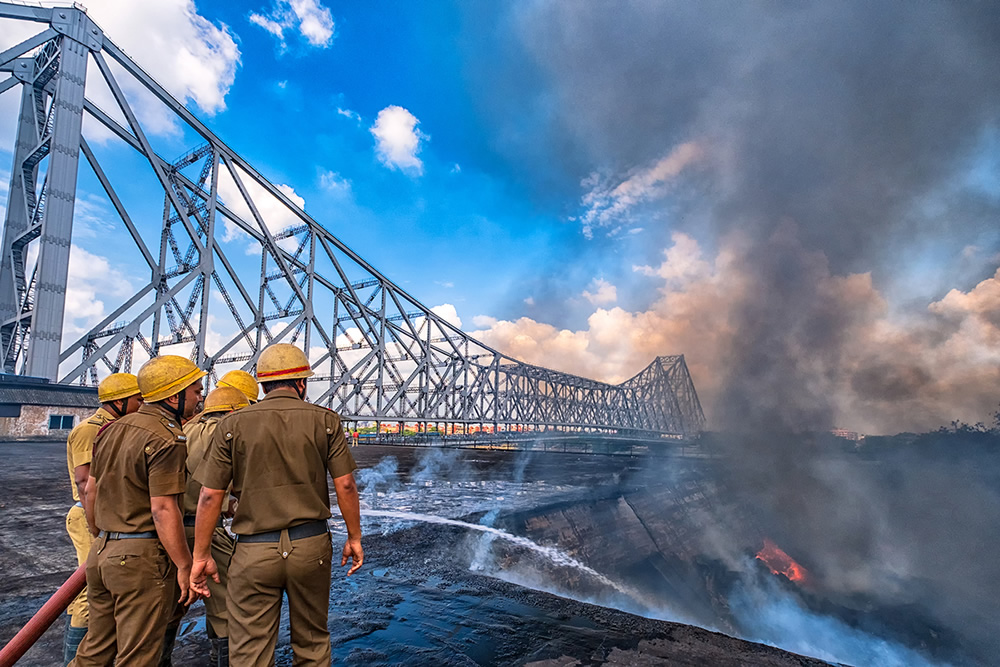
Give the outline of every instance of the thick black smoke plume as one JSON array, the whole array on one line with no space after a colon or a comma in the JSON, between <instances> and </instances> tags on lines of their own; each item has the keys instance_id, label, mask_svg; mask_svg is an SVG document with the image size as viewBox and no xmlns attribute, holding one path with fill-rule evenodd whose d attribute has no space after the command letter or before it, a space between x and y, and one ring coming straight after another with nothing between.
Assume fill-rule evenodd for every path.
<instances>
[{"instance_id":1,"label":"thick black smoke plume","mask_svg":"<svg viewBox=\"0 0 1000 667\"><path fill-rule=\"evenodd\" d=\"M710 418L715 428L734 434L725 438L735 482L764 515L762 523L781 533L819 571L830 591L869 593L885 604L923 604L955 628L987 623L998 595L995 480L971 463L917 449L884 454L866 465L819 453L802 434L832 428L844 403L884 425L943 423L939 406L974 402L978 409L997 404L996 363L984 358L976 379L938 381L943 370L925 355L962 325L942 299L948 287L968 289L996 271L997 173L973 169L997 147L1000 122L1000 4L983 2L653 2L596 3L565 0L470 8L466 24L478 44L488 40L507 50L503 63L470 57L469 76L484 113L499 130L492 148L516 167L540 202L563 200L604 181L604 195L689 142L699 150L670 182L670 209L657 216L662 199L619 201L581 214L595 245L639 216L664 247L671 232L685 231L707 246L731 252L734 282L722 320L729 331L710 365L719 387ZM882 293L922 298L921 322L905 337L879 338L873 333L876 310L888 308L877 299L852 300L830 286L832 278L861 273ZM992 327L999 321L1000 301L979 298L967 306ZM986 246L975 268L961 267L964 249ZM971 631L979 649L996 645L989 632ZM923 291L902 283L919 274ZM930 258L926 277L912 266Z\"/></svg>"}]
</instances>

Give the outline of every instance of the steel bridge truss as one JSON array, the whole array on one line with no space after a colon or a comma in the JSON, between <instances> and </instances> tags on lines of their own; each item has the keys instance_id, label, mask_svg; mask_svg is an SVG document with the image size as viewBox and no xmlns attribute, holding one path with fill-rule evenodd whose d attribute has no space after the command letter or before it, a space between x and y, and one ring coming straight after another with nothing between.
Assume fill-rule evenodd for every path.
<instances>
[{"instance_id":1,"label":"steel bridge truss","mask_svg":"<svg viewBox=\"0 0 1000 667\"><path fill-rule=\"evenodd\" d=\"M628 382L612 385L522 363L471 338L388 280L312 218L215 135L116 46L79 8L40 8L0 3L0 17L38 24L41 32L0 53L0 93L20 86L21 98L0 265L0 350L5 371L46 377L66 383L95 384L105 372L132 371L144 360L161 353L184 354L215 375L231 368L252 370L261 348L274 341L291 342L307 349L316 375L310 382L310 399L354 420L491 425L496 430L543 427L686 436L701 430L705 420L683 356L660 357ZM123 298L98 325L63 345L63 324L78 173L84 162L117 214L115 228L133 242L143 285ZM133 218L83 132L85 118L107 138L135 149L163 201L162 216L152 221L146 212ZM125 90L141 90L164 106L195 142L179 159L167 160L155 151ZM89 96L88 62L107 86L102 91L114 108L102 109ZM259 257L259 274L248 275L247 256Z\"/></svg>"}]
</instances>

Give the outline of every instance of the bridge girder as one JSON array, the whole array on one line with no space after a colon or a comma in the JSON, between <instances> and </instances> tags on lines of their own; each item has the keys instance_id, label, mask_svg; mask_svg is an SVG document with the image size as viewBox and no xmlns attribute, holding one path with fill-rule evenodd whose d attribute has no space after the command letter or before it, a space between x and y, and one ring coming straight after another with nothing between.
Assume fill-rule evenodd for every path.
<instances>
[{"instance_id":1,"label":"bridge girder","mask_svg":"<svg viewBox=\"0 0 1000 667\"><path fill-rule=\"evenodd\" d=\"M38 34L0 53L0 93L21 86L21 105L4 230L0 279L0 342L4 371L41 376L67 383L94 384L102 373L134 370L133 363L161 353L184 354L214 375L235 367L252 370L261 349L271 342L290 342L307 348L316 374L310 384L310 398L353 420L488 424L497 427L555 427L689 437L702 429L705 419L683 356L660 357L630 380L615 386L519 362L468 336L385 277L309 215L228 146L118 48L79 8L33 8L0 2L0 17L42 24ZM83 169L118 216L114 227L126 233L142 284L125 295L98 324L66 342L62 331L78 174ZM123 188L87 137L90 126L135 152L164 204L156 221L145 210L133 216L118 192ZM126 90L152 95L181 125L192 146L178 159L168 160L155 150ZM99 74L114 108L102 110L87 93L88 62ZM260 257L251 274L246 255Z\"/></svg>"}]
</instances>

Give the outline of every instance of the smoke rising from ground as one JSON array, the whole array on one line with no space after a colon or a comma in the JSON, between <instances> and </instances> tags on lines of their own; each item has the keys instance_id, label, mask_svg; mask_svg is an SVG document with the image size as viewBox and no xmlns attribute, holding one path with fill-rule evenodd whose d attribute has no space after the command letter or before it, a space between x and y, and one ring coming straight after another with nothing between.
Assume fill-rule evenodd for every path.
<instances>
[{"instance_id":1,"label":"smoke rising from ground","mask_svg":"<svg viewBox=\"0 0 1000 667\"><path fill-rule=\"evenodd\" d=\"M584 235L609 246L608 262L632 236L648 247L678 248L678 233L705 250L693 277L668 259L660 298L639 311L604 305L593 312L588 329L564 332L533 321L497 322L483 337L519 358L611 381L626 379L659 354L685 352L714 427L816 429L837 425L872 432L929 428L960 418L978 421L997 403L997 305L995 221L1000 214L996 167L977 170L1000 121L1000 15L987 4L755 3L629 3L523 2L501 24L538 74L519 87L493 89L496 122L513 137L520 118L542 119L546 160L519 159L528 180L582 184L579 220ZM521 144L505 143L512 156Z\"/></svg>"},{"instance_id":2,"label":"smoke rising from ground","mask_svg":"<svg viewBox=\"0 0 1000 667\"><path fill-rule=\"evenodd\" d=\"M475 336L521 360L616 383L638 372L659 354L683 351L712 427L790 427L819 429L836 425L874 434L930 430L959 418L970 423L988 418L997 405L1000 382L1000 274L986 279L968 291L952 290L902 321L891 316L887 298L874 286L871 272L834 276L823 253L805 250L792 225L777 230L768 241L771 252L779 253L800 279L794 286L780 288L783 298L763 301L741 321L734 318L756 291L778 289L776 272L765 274L744 255L751 242L738 232L728 235L724 250L709 262L694 239L677 232L660 265L635 267L661 282L660 293L648 310L631 312L621 307L597 308L584 329L571 332L525 318L517 321L498 321ZM765 337L780 324L784 336L772 342Z\"/></svg>"}]
</instances>

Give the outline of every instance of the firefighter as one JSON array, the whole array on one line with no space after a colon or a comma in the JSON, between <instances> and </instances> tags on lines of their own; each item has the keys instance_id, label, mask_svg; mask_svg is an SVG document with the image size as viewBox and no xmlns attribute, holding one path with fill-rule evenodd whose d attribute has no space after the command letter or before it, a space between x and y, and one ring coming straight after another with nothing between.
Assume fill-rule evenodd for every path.
<instances>
[{"instance_id":1,"label":"firefighter","mask_svg":"<svg viewBox=\"0 0 1000 667\"><path fill-rule=\"evenodd\" d=\"M118 418L136 411L142 404L136 376L126 373L115 373L102 380L98 387L98 396L101 406L92 416L75 427L69 435L67 443L67 461L74 503L66 517L66 528L75 548L79 566L85 563L94 539L88 526L84 505L95 437L102 427ZM87 631L88 607L85 588L69 605L67 625L64 637L64 666L75 657L78 645Z\"/></svg>"},{"instance_id":2,"label":"firefighter","mask_svg":"<svg viewBox=\"0 0 1000 667\"><path fill-rule=\"evenodd\" d=\"M257 403L259 395L259 386L257 381L254 376L247 372L242 370L232 370L223 375L218 384L219 387L229 386L240 390L249 400L250 404Z\"/></svg>"},{"instance_id":3,"label":"firefighter","mask_svg":"<svg viewBox=\"0 0 1000 667\"><path fill-rule=\"evenodd\" d=\"M185 357L166 355L151 359L139 370L137 380L145 405L101 431L96 438L86 497L88 518L100 531L89 554L87 565L88 599L90 607L89 629L72 664L80 667L116 665L156 665L162 651L165 628L176 603L191 604L198 596L189 588L191 557L184 533L179 499L186 487L186 438L179 424L195 413L201 400L203 371Z\"/></svg>"},{"instance_id":4,"label":"firefighter","mask_svg":"<svg viewBox=\"0 0 1000 667\"><path fill-rule=\"evenodd\" d=\"M287 595L293 662L298 665L330 665L331 653L328 622L332 548L327 521L331 517L326 470L333 479L338 504L349 534L342 551L341 566L352 560L349 576L363 565L358 494L352 472L356 467L338 414L306 402L306 379L314 374L303 351L291 344L272 344L262 351L257 364L257 378L263 385L265 396L260 402L221 418L212 439L208 454L194 474L202 486L196 519L194 560L191 585L200 595L211 595L206 579L218 579L217 568L210 551L211 540L229 485L239 500L231 527L238 538L228 573L230 661L240 667L273 664L283 594Z\"/></svg>"},{"instance_id":5,"label":"firefighter","mask_svg":"<svg viewBox=\"0 0 1000 667\"><path fill-rule=\"evenodd\" d=\"M201 414L186 424L183 429L187 439L187 461L188 481L183 503L185 532L189 548L193 549L195 516L201 486L191 476L205 456L211 438L221 417L250 404L248 397L240 390L231 386L221 386L207 394ZM211 642L210 663L213 667L228 665L228 642L226 596L227 572L235 542L220 522L212 533L211 546L212 557L217 566L220 581L209 580L208 585L212 596L205 599L206 630ZM172 665L170 656L180 621L186 610L183 605L178 604L173 617L167 628L161 666ZM231 515L234 500L231 496L227 514Z\"/></svg>"}]
</instances>

